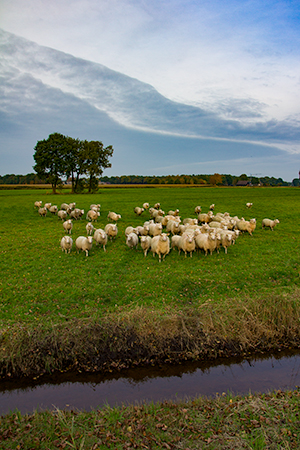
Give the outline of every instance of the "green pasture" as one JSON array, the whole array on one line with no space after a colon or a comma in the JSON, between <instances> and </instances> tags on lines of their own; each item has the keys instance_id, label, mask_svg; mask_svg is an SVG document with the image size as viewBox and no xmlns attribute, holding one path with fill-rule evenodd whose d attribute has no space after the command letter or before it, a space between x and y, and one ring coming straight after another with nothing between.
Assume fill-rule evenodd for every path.
<instances>
[{"instance_id":1,"label":"green pasture","mask_svg":"<svg viewBox=\"0 0 300 450\"><path fill-rule=\"evenodd\" d=\"M210 301L220 304L229 298L237 297L259 298L290 292L300 284L299 271L299 231L300 189L291 187L285 188L216 188L178 187L114 188L101 188L97 194L75 195L65 191L55 196L46 190L0 190L1 213L0 218L1 245L0 250L0 322L2 327L15 323L60 322L68 318L97 318L112 312L121 307L143 306L157 310L198 307ZM257 218L257 227L252 237L247 234L240 236L235 245L230 247L226 256L224 250L207 257L202 253L195 253L191 259L173 250L161 264L150 252L145 259L141 247L137 251L126 246L124 232L127 225L138 226L150 218L147 210L139 217L134 214L134 206L141 206L145 201L153 204L159 201L166 214L169 209L179 209L181 217L195 217L194 207L201 204L203 213L207 211L211 203L215 203L215 212L226 212L246 219ZM108 243L106 253L94 244L89 256L75 251L75 239L80 235L86 235L86 218L74 222L72 237L74 242L71 254L61 252L60 241L65 233L60 219L49 213L42 219L34 207L35 200L57 204L75 201L77 206L87 212L91 203L101 203L101 215L94 227L103 228L108 223L107 215L110 210L123 215L118 224L119 233L115 241ZM261 220L267 218L280 220L274 231L261 228ZM253 207L249 210L245 207L246 202L253 202Z\"/></svg>"}]
</instances>

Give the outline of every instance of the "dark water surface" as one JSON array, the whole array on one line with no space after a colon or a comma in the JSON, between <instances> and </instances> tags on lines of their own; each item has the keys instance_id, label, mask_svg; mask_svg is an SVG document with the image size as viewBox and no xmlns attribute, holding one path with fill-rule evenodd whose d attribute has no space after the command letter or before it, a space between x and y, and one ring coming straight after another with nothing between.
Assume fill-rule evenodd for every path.
<instances>
[{"instance_id":1,"label":"dark water surface","mask_svg":"<svg viewBox=\"0 0 300 450\"><path fill-rule=\"evenodd\" d=\"M195 397L199 395L210 396L230 391L234 394L243 394L259 392L265 392L275 389L292 389L300 385L300 351L289 351L266 356L256 356L248 360L236 359L220 359L212 363L198 362L176 365L166 365L159 367L135 368L115 374L64 374L41 378L35 382L14 381L0 382L0 415L5 414L17 408L24 414L39 410L60 408L86 410L96 409L106 404L113 406L124 404L154 401L175 400Z\"/></svg>"}]
</instances>

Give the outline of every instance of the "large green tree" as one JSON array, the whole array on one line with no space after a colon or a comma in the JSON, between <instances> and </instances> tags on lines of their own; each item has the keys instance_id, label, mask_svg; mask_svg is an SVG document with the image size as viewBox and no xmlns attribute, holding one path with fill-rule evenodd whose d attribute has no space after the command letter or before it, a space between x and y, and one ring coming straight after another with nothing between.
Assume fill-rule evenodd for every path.
<instances>
[{"instance_id":1,"label":"large green tree","mask_svg":"<svg viewBox=\"0 0 300 450\"><path fill-rule=\"evenodd\" d=\"M85 157L84 165L84 169L85 173L89 175L88 192L92 192L96 190L98 185L97 177L101 176L105 168L111 167L111 162L110 164L109 159L113 154L113 148L111 145L104 148L102 141L84 141L83 146L83 153Z\"/></svg>"},{"instance_id":2,"label":"large green tree","mask_svg":"<svg viewBox=\"0 0 300 450\"><path fill-rule=\"evenodd\" d=\"M57 187L63 176L71 177L72 183L72 192L78 192L80 189L80 176L85 174L89 175L89 192L95 191L98 185L97 177L101 176L105 168L111 167L109 160L113 153L113 146L104 147L101 141L82 141L57 133L49 135L48 139L42 141L38 141L35 147L34 159L36 163L34 169L39 176L45 179L52 184L53 193L56 193Z\"/></svg>"},{"instance_id":3,"label":"large green tree","mask_svg":"<svg viewBox=\"0 0 300 450\"><path fill-rule=\"evenodd\" d=\"M56 193L57 186L61 181L61 177L65 175L66 171L66 155L68 147L67 138L61 134L57 133L54 133L49 135L48 139L40 141L38 141L35 147L34 159L36 163L33 168L39 177L46 179L52 186L53 193Z\"/></svg>"}]
</instances>

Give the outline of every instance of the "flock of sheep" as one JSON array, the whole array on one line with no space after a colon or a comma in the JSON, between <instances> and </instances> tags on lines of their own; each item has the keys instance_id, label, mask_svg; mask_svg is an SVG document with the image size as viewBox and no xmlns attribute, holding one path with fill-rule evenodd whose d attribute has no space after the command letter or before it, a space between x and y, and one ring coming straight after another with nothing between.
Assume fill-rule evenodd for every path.
<instances>
[{"instance_id":1,"label":"flock of sheep","mask_svg":"<svg viewBox=\"0 0 300 450\"><path fill-rule=\"evenodd\" d=\"M157 202L152 208L148 203L144 203L142 207L135 207L134 212L137 216L141 216L147 210L150 218L138 227L128 226L125 230L126 245L130 248L138 248L139 243L146 258L148 251L158 255L160 263L171 250L177 249L179 254L183 251L185 255L190 254L191 258L194 251L203 251L206 255L215 251L219 252L221 247L227 254L227 248L235 242L241 232L248 232L251 236L256 227L256 219L245 220L236 216L232 216L227 212L214 214L215 204L210 205L208 213L202 213L201 206L196 206L194 210L196 218L180 218L178 209L169 211L166 215ZM113 240L118 234L117 222L122 216L114 212L109 212L107 218L109 222L105 227L96 229L93 224L100 217L100 204L92 204L86 215L86 230L87 236L80 236L74 241L77 252L84 251L87 257L94 241L106 251L106 246L108 239ZM73 225L73 219L78 220L84 216L84 210L77 208L75 203L63 203L60 208L47 202L42 207L42 202L36 201L33 205L38 208L38 212L41 217L46 216L48 212L59 217L63 222L63 227L66 234L60 241L61 250L69 254L73 246L73 240L71 236ZM273 231L274 227L279 223L278 219L271 220L266 218L262 222L262 227L268 227ZM245 204L248 209L252 208L252 203Z\"/></svg>"}]
</instances>

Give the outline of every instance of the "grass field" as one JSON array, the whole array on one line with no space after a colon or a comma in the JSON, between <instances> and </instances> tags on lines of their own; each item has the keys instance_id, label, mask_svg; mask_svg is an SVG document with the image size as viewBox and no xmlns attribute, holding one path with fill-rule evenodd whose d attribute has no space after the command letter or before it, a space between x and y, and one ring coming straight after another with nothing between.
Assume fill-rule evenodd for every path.
<instances>
[{"instance_id":1,"label":"grass field","mask_svg":"<svg viewBox=\"0 0 300 450\"><path fill-rule=\"evenodd\" d=\"M239 345L248 350L289 343L294 346L299 344L299 247L297 214L300 209L300 191L296 188L232 188L150 187L146 188L119 188L101 189L97 195L73 195L67 192L55 195L42 190L0 191L1 211L1 256L0 260L1 280L0 325L3 331L0 352L1 375L15 370L16 359L35 343L35 353L42 359L43 353L38 349L43 347L48 359L47 367L62 368L53 361L58 360L59 348L69 354L68 337L72 336L72 348L83 340L93 342L94 347L117 333L120 353L128 346L127 341L139 338L139 348L151 337L151 352L166 353L164 347L168 341L168 352L192 352L194 358L205 340L205 348L219 345L219 351L226 341L234 342L233 354ZM148 211L138 218L132 210L147 201L152 205L159 201L164 212L178 208L182 218L195 217L194 208L199 204L205 212L211 203L216 203L215 212L226 212L247 219L257 218L257 227L252 236L245 234L239 237L235 245L230 247L225 255L224 250L207 257L202 253L195 253L191 259L173 250L161 264L151 253L145 258L140 247L137 251L126 246L124 231L128 225L138 226L150 218ZM60 250L60 240L64 234L61 220L49 213L45 218L40 217L33 205L36 200L58 204L75 201L77 206L87 211L91 203L101 203L101 215L95 226L104 228L109 210L123 215L118 224L119 232L115 241L108 243L106 253L94 244L87 258L84 253L77 254L74 248L70 255ZM77 236L86 234L86 217L74 223L72 235L74 242ZM261 228L261 220L266 217L280 220L274 231ZM145 360L147 351L144 347L141 355L134 353L129 357ZM249 211L245 205L249 201L254 204ZM87 350L77 347L77 354ZM123 337L126 330L130 330L129 336Z\"/></svg>"},{"instance_id":2,"label":"grass field","mask_svg":"<svg viewBox=\"0 0 300 450\"><path fill-rule=\"evenodd\" d=\"M94 195L72 195L65 191L58 195L52 195L46 190L0 190L1 215L0 220L0 290L0 373L2 377L37 376L56 370L110 370L132 365L198 358L212 358L239 353L300 345L299 232L300 191L296 188L166 188L104 188ZM0 440L2 449L41 448L107 449L112 448L223 449L228 448L299 448L299 391L240 397L223 395L215 399L198 399L180 404L169 403L118 408L106 408L90 413L56 411L22 416L18 411L0 418ZM150 253L145 259L140 248L136 251L126 247L124 232L127 225L140 225L150 217L145 211L140 218L132 210L147 201L152 205L159 201L164 211L178 208L182 217L194 217L194 207L199 204L205 212L211 203L216 203L215 211L257 219L257 227L252 236L241 235L225 256L224 250L209 256L195 253L191 259L172 251L161 264ZM35 200L57 204L74 202L86 211L91 203L101 203L101 216L96 226L104 228L109 210L122 214L117 240L108 243L106 253L94 245L88 257L73 250L70 255L61 252L59 242L64 233L61 220L49 214L41 219L33 206ZM86 234L85 227L87 220L74 221L72 238ZM266 217L281 220L275 230L261 229L261 220ZM246 202L253 202L252 210L246 210Z\"/></svg>"}]
</instances>

